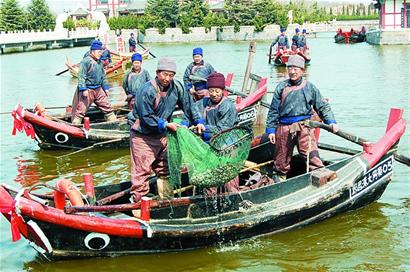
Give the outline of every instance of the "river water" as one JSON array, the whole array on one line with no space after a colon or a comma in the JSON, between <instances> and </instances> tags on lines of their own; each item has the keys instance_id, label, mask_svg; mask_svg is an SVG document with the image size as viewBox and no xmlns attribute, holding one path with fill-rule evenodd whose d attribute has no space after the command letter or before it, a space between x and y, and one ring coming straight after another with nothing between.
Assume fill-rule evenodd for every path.
<instances>
[{"instance_id":1,"label":"river water","mask_svg":"<svg viewBox=\"0 0 410 272\"><path fill-rule=\"evenodd\" d=\"M47 262L40 258L24 239L15 243L11 242L10 226L4 218L0 218L0 271L223 271L351 271L410 271L410 177L410 169L396 162L392 181L383 196L377 202L359 210L340 215L319 223L294 231L191 251L175 253L82 260ZM312 61L306 72L307 78L313 82L329 100L341 128L374 141L383 134L391 106L406 108L405 116L409 121L410 89L410 46L372 46L367 44L341 45L333 43L331 32L309 40ZM10 114L1 114L1 158L0 162L1 182L15 186L28 185L39 180L43 182L54 181L61 176L81 183L81 173L93 172L95 183L106 184L129 179L129 150L107 150L86 152L61 160L54 158L64 153L56 151L40 151L36 144L22 133L11 137L12 121ZM61 76L53 76L63 70L66 56L75 62L81 59L87 47L75 48L4 55L0 56L1 84L1 112L11 111L18 102L27 107L33 107L36 102L40 102L45 106L64 106L70 104L76 83L67 73ZM185 68L191 60L192 48L199 46L204 48L205 60L211 62L215 69L225 74L232 71L235 75L233 86L238 90L241 86L248 54L249 42L212 42L200 44L149 44L153 53L158 56L173 56L177 61L177 78L181 80ZM269 79L269 91L273 91L276 84L286 77L285 70L268 65L266 57L270 42L258 42L252 71ZM114 87L110 97L114 102L123 99L119 81L111 81ZM410 157L409 134L408 130L400 144L399 152ZM323 132L323 142L335 144L347 144L344 140ZM156 60L143 62L152 75L156 66Z\"/></svg>"}]
</instances>

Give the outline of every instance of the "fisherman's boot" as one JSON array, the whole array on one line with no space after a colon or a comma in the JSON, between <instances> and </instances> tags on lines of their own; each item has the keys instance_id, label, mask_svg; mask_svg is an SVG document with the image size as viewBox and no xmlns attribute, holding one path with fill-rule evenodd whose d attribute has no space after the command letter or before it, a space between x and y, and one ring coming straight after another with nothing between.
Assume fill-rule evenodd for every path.
<instances>
[{"instance_id":1,"label":"fisherman's boot","mask_svg":"<svg viewBox=\"0 0 410 272\"><path fill-rule=\"evenodd\" d=\"M77 116L73 118L72 123L74 125L81 125L82 123L82 118Z\"/></svg>"},{"instance_id":2,"label":"fisherman's boot","mask_svg":"<svg viewBox=\"0 0 410 272\"><path fill-rule=\"evenodd\" d=\"M158 193L161 199L173 197L173 191L170 185L167 177L158 177L157 180L157 185Z\"/></svg>"},{"instance_id":3,"label":"fisherman's boot","mask_svg":"<svg viewBox=\"0 0 410 272\"><path fill-rule=\"evenodd\" d=\"M112 122L117 120L116 115L112 112L105 114L105 118L107 122Z\"/></svg>"}]
</instances>

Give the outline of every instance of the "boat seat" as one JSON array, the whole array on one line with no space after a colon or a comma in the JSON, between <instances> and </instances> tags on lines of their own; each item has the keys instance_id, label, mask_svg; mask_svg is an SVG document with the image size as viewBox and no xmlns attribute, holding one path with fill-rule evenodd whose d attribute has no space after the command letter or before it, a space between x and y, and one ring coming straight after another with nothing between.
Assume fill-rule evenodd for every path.
<instances>
[{"instance_id":1,"label":"boat seat","mask_svg":"<svg viewBox=\"0 0 410 272\"><path fill-rule=\"evenodd\" d=\"M335 171L330 170L326 168L321 168L312 172L311 177L312 185L317 186L315 187L320 187L337 178L337 175Z\"/></svg>"}]
</instances>

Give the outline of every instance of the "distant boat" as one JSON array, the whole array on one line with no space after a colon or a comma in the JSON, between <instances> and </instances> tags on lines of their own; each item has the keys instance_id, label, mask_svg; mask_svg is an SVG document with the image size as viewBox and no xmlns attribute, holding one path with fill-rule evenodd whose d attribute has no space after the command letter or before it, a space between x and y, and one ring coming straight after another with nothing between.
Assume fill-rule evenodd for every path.
<instances>
[{"instance_id":1,"label":"distant boat","mask_svg":"<svg viewBox=\"0 0 410 272\"><path fill-rule=\"evenodd\" d=\"M118 53L111 51L110 52L112 63L105 68L106 78L112 78L123 77L127 70L131 68L132 64L131 63L131 59L132 53ZM65 64L69 70L72 77L78 77L79 69L79 63L73 65L71 61L67 56ZM142 53L143 59L148 59L149 55L149 49L143 51Z\"/></svg>"},{"instance_id":2,"label":"distant boat","mask_svg":"<svg viewBox=\"0 0 410 272\"><path fill-rule=\"evenodd\" d=\"M290 56L293 55L297 54L301 56L305 59L305 63L306 65L310 63L311 59L307 52L307 50L293 50L289 49L281 50L276 50L273 54L272 51L272 46L268 55L269 59L269 64L271 64L273 59L273 64L276 66L286 66L287 63Z\"/></svg>"},{"instance_id":3,"label":"distant boat","mask_svg":"<svg viewBox=\"0 0 410 272\"><path fill-rule=\"evenodd\" d=\"M358 43L366 41L366 33L363 27L361 31L356 31L352 29L348 32L344 32L340 29L338 30L336 35L334 36L335 42L336 43Z\"/></svg>"}]
</instances>

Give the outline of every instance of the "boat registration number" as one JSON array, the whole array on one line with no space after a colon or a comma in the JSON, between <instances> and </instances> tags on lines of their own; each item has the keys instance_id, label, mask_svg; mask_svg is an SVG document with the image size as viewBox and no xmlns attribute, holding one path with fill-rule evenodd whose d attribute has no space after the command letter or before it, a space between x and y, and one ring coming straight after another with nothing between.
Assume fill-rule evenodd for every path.
<instances>
[{"instance_id":1,"label":"boat registration number","mask_svg":"<svg viewBox=\"0 0 410 272\"><path fill-rule=\"evenodd\" d=\"M247 109L238 113L239 122L241 123L245 121L253 121L255 120L257 115L257 111L255 107L253 107L248 109Z\"/></svg>"},{"instance_id":2,"label":"boat registration number","mask_svg":"<svg viewBox=\"0 0 410 272\"><path fill-rule=\"evenodd\" d=\"M351 188L350 189L350 197L353 197L358 195L362 192L378 183L381 180L392 172L393 168L393 156L390 156L390 157L381 162L375 166L367 172L366 173L363 178L355 182Z\"/></svg>"}]
</instances>

